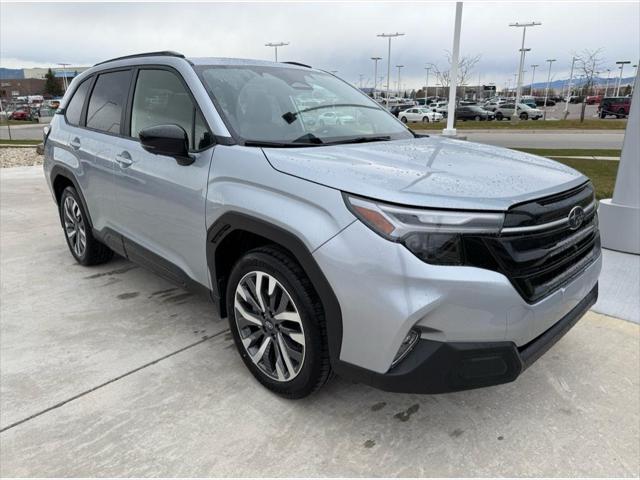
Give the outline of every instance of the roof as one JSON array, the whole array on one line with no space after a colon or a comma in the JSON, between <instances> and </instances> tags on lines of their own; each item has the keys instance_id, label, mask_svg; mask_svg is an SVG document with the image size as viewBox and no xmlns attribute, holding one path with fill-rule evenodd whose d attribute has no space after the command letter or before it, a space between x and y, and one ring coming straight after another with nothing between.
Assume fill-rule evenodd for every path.
<instances>
[{"instance_id":1,"label":"roof","mask_svg":"<svg viewBox=\"0 0 640 480\"><path fill-rule=\"evenodd\" d=\"M219 65L226 66L230 65L251 66L267 66L289 68L309 68L311 67L298 63L276 62L263 60L234 58L208 57L190 57L186 59L195 65Z\"/></svg>"}]
</instances>

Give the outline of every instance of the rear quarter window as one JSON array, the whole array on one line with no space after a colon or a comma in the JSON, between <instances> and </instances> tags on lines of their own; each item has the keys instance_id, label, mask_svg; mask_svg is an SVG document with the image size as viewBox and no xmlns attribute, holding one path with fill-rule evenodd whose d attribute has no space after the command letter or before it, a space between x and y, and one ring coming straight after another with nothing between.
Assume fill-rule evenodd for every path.
<instances>
[{"instance_id":1,"label":"rear quarter window","mask_svg":"<svg viewBox=\"0 0 640 480\"><path fill-rule=\"evenodd\" d=\"M73 95L66 109L65 117L68 124L78 126L80 123L82 111L91 83L91 79L87 79L80 84Z\"/></svg>"}]
</instances>

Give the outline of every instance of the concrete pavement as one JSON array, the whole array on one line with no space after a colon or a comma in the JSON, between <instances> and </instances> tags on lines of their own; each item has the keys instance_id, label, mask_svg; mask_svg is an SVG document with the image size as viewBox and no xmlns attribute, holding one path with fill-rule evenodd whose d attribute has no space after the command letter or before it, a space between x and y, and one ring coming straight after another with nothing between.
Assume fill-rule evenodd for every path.
<instances>
[{"instance_id":1,"label":"concrete pavement","mask_svg":"<svg viewBox=\"0 0 640 480\"><path fill-rule=\"evenodd\" d=\"M9 127L5 126L0 126L0 139L5 140L9 139L9 129L10 127L11 139L16 140L42 140L43 136L43 129L49 122L44 123L19 125L12 125Z\"/></svg>"},{"instance_id":2,"label":"concrete pavement","mask_svg":"<svg viewBox=\"0 0 640 480\"><path fill-rule=\"evenodd\" d=\"M0 169L0 264L1 268L0 343L0 476L489 476L636 476L640 475L639 327L635 324L591 313L516 382L497 387L437 396L397 395L335 379L316 395L301 401L286 401L269 393L250 377L235 350L226 325L206 302L121 259L93 269L78 266L67 251L54 206L39 167Z\"/></svg>"},{"instance_id":3,"label":"concrete pavement","mask_svg":"<svg viewBox=\"0 0 640 480\"><path fill-rule=\"evenodd\" d=\"M607 130L603 131L593 130L578 131L556 130L514 131L488 130L480 131L458 130L458 134L465 137L469 141L510 148L534 148L609 149L621 149L624 138L624 130ZM423 131L423 133L434 134L441 134L441 129L436 132Z\"/></svg>"}]
</instances>

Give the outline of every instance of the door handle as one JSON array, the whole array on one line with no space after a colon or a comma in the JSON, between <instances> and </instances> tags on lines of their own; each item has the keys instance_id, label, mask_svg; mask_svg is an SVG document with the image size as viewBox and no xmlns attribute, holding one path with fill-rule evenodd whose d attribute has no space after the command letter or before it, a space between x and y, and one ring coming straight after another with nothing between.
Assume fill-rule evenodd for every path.
<instances>
[{"instance_id":1,"label":"door handle","mask_svg":"<svg viewBox=\"0 0 640 480\"><path fill-rule=\"evenodd\" d=\"M123 168L129 167L133 162L133 161L130 155L127 151L123 151L115 156L115 159L118 164Z\"/></svg>"},{"instance_id":2,"label":"door handle","mask_svg":"<svg viewBox=\"0 0 640 480\"><path fill-rule=\"evenodd\" d=\"M80 138L76 137L74 139L70 141L70 145L74 150L78 150L81 146Z\"/></svg>"}]
</instances>

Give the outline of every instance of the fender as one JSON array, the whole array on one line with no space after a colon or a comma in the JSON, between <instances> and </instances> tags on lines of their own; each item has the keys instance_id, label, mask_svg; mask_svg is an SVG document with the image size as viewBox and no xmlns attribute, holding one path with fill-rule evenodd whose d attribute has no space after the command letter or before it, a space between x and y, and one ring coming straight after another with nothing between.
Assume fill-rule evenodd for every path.
<instances>
[{"instance_id":1,"label":"fender","mask_svg":"<svg viewBox=\"0 0 640 480\"><path fill-rule=\"evenodd\" d=\"M258 218L238 212L228 212L219 217L209 229L207 235L207 261L211 277L212 293L222 317L226 316L225 294L227 286L225 277L216 273L216 251L227 235L239 230L260 236L268 241L286 248L295 258L308 276L321 301L325 315L330 360L333 366L338 363L342 339L342 317L339 303L332 288L307 247L298 237L286 230Z\"/></svg>"},{"instance_id":2,"label":"fender","mask_svg":"<svg viewBox=\"0 0 640 480\"><path fill-rule=\"evenodd\" d=\"M79 186L74 173L70 169L58 164L53 166L51 170L50 177L51 186L55 196L54 184L56 179L61 176L65 178L71 182L79 196L83 208L86 213L87 221L91 229L93 229L93 225L87 205L82 191Z\"/></svg>"}]
</instances>

